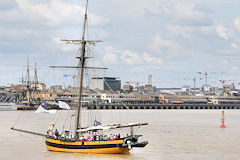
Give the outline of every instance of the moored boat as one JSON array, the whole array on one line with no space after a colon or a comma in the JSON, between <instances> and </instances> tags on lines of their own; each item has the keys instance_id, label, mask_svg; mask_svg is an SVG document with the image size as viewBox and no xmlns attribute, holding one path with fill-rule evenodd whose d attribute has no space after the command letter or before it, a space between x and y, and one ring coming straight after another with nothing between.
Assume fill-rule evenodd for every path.
<instances>
[{"instance_id":1,"label":"moored boat","mask_svg":"<svg viewBox=\"0 0 240 160\"><path fill-rule=\"evenodd\" d=\"M17 109L17 107L15 103L0 103L0 111L16 111Z\"/></svg>"}]
</instances>

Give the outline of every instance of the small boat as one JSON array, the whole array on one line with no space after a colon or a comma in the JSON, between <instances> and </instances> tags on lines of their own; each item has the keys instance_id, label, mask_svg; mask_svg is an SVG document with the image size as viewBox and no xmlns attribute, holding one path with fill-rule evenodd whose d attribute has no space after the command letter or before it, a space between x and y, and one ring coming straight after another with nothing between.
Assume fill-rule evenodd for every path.
<instances>
[{"instance_id":1,"label":"small boat","mask_svg":"<svg viewBox=\"0 0 240 160\"><path fill-rule=\"evenodd\" d=\"M83 27L82 38L81 40L61 40L67 43L79 44L80 48L80 55L76 57L78 60L78 66L50 66L53 68L73 68L80 70L79 73L80 80L79 83L79 92L78 103L76 111L74 116L75 118L75 125L73 134L66 130L62 132L64 133L60 135L54 123L50 123L47 134L42 134L24 130L13 128L10 129L14 130L46 137L45 140L47 150L51 151L66 152L91 153L112 154L129 154L131 149L135 147L145 147L148 143L147 141L139 142L139 138L143 135L134 135L134 127L138 127L148 125L148 123L142 123L112 124L104 125L97 121L93 125L89 126L82 126L80 119L82 102L82 96L83 84L84 72L86 68L105 69L100 67L86 67L86 60L91 57L86 56L86 45L91 45L101 41L94 41L85 39L85 33L87 18L88 0L86 0L86 4ZM112 136L107 136L100 133L102 131L107 131L119 129L120 128L130 128L130 134L122 137L119 134L114 137Z\"/></svg>"},{"instance_id":2,"label":"small boat","mask_svg":"<svg viewBox=\"0 0 240 160\"><path fill-rule=\"evenodd\" d=\"M17 109L17 107L15 103L0 103L0 111L16 111Z\"/></svg>"},{"instance_id":3,"label":"small boat","mask_svg":"<svg viewBox=\"0 0 240 160\"><path fill-rule=\"evenodd\" d=\"M122 137L116 137L112 139L104 138L104 137L96 139L97 136L91 140L79 139L79 140L67 138L68 139L63 139L54 137L47 135L46 140L47 149L51 151L73 152L86 153L91 153L112 154L129 154L129 151L134 147L145 147L148 143L147 141L139 142L138 143L138 138L142 136L143 135L135 135L131 134L131 135L126 137L120 138ZM87 133L92 132L93 134L98 132L99 130L110 129L114 129L121 128L138 126L147 125L147 123L139 123L137 124L130 124L124 125L116 124L118 125L98 126L93 126L86 128L80 129L76 132L83 134L81 133ZM67 132L66 137L68 137Z\"/></svg>"}]
</instances>

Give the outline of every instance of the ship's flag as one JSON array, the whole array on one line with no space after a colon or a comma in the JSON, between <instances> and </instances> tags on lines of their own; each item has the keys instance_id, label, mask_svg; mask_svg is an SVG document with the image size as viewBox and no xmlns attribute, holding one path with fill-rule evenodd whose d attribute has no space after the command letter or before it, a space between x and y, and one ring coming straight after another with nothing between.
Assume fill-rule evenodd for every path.
<instances>
[{"instance_id":1,"label":"ship's flag","mask_svg":"<svg viewBox=\"0 0 240 160\"><path fill-rule=\"evenodd\" d=\"M101 122L96 120L94 122L94 126L102 125L101 124Z\"/></svg>"},{"instance_id":2,"label":"ship's flag","mask_svg":"<svg viewBox=\"0 0 240 160\"><path fill-rule=\"evenodd\" d=\"M47 103L44 101L43 100L42 106L47 107Z\"/></svg>"},{"instance_id":3,"label":"ship's flag","mask_svg":"<svg viewBox=\"0 0 240 160\"><path fill-rule=\"evenodd\" d=\"M60 108L69 110L70 109L71 109L69 105L65 102L61 101L58 101L59 107Z\"/></svg>"}]
</instances>

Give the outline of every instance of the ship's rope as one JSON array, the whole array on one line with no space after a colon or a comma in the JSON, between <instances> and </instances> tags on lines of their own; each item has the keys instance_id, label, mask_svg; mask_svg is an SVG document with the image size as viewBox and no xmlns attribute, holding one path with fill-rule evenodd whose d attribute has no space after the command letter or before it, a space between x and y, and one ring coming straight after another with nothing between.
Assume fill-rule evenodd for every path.
<instances>
[{"instance_id":1,"label":"ship's rope","mask_svg":"<svg viewBox=\"0 0 240 160\"><path fill-rule=\"evenodd\" d=\"M20 118L23 116L24 112L25 111L21 111L21 113L18 117L14 122L12 126L12 127L16 127L14 126L18 123L16 122L19 122Z\"/></svg>"},{"instance_id":2,"label":"ship's rope","mask_svg":"<svg viewBox=\"0 0 240 160\"><path fill-rule=\"evenodd\" d=\"M25 113L25 112L27 108L25 107L21 112L20 110L21 113L18 117L14 122L12 126L13 127L15 127L17 123L18 123Z\"/></svg>"},{"instance_id":3,"label":"ship's rope","mask_svg":"<svg viewBox=\"0 0 240 160\"><path fill-rule=\"evenodd\" d=\"M112 93L114 93L114 92L107 82L106 83L105 79L103 79L109 88ZM123 103L121 99L120 100L121 104L125 107L127 108L125 109L129 109L129 107L125 104ZM91 16L88 17L87 26L89 22L90 24L91 22ZM121 117L120 110L118 111L119 115L120 122L121 124ZM94 28L90 28L92 29L91 32L94 33L95 33L95 32ZM104 66L106 65L103 65L103 64L99 58L99 62ZM113 121L113 117L111 117L111 120L109 121ZM94 52L92 52L93 55L95 54L94 53ZM113 115L111 112L111 116ZM101 119L100 116L99 119ZM93 34L96 35L98 34ZM95 56L93 56L94 58ZM100 115L99 113L98 115Z\"/></svg>"},{"instance_id":4,"label":"ship's rope","mask_svg":"<svg viewBox=\"0 0 240 160\"><path fill-rule=\"evenodd\" d=\"M110 86L104 78L103 79L103 80L106 84L112 93L114 93L114 92ZM124 106L125 106L128 111L129 109L129 107L119 98L120 103ZM121 113L120 108L118 111L119 115L119 120L121 124L121 115L120 111Z\"/></svg>"},{"instance_id":5,"label":"ship's rope","mask_svg":"<svg viewBox=\"0 0 240 160\"><path fill-rule=\"evenodd\" d=\"M73 115L74 112L70 111L70 115L69 126L69 131L72 132L73 132L72 125L72 117L74 117L74 113Z\"/></svg>"},{"instance_id":6,"label":"ship's rope","mask_svg":"<svg viewBox=\"0 0 240 160\"><path fill-rule=\"evenodd\" d=\"M58 109L57 111L53 118L53 123L56 124L57 122L57 117L59 116L57 116L59 113Z\"/></svg>"},{"instance_id":7,"label":"ship's rope","mask_svg":"<svg viewBox=\"0 0 240 160\"><path fill-rule=\"evenodd\" d=\"M45 82L48 77L51 70L50 68L49 68L45 76L42 81Z\"/></svg>"},{"instance_id":8,"label":"ship's rope","mask_svg":"<svg viewBox=\"0 0 240 160\"><path fill-rule=\"evenodd\" d=\"M66 127L70 132L71 125L71 121L72 117L71 110L68 110L67 113L66 123Z\"/></svg>"}]
</instances>

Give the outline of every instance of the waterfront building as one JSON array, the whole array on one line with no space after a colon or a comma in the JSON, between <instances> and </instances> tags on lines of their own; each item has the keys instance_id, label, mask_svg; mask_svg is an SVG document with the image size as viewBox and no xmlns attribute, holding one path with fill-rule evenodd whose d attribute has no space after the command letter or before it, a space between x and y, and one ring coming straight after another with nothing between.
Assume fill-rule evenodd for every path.
<instances>
[{"instance_id":1,"label":"waterfront building","mask_svg":"<svg viewBox=\"0 0 240 160\"><path fill-rule=\"evenodd\" d=\"M144 103L142 102L147 103L152 103L156 102L156 96L147 94L133 94L135 93L127 94L109 94L103 93L105 94L101 94L101 100L102 100L107 103L116 103L120 102L133 103Z\"/></svg>"},{"instance_id":2,"label":"waterfront building","mask_svg":"<svg viewBox=\"0 0 240 160\"><path fill-rule=\"evenodd\" d=\"M54 85L50 87L49 91L52 92L63 92L62 86L60 85Z\"/></svg>"},{"instance_id":3,"label":"waterfront building","mask_svg":"<svg viewBox=\"0 0 240 160\"><path fill-rule=\"evenodd\" d=\"M40 82L36 83L32 83L30 84L30 88L35 89L39 91L43 91L46 90L46 85L43 83L38 83Z\"/></svg>"},{"instance_id":4,"label":"waterfront building","mask_svg":"<svg viewBox=\"0 0 240 160\"><path fill-rule=\"evenodd\" d=\"M134 90L136 92L142 93L145 94L152 94L156 93L157 89L156 86L154 86L147 84L149 85L141 86L136 86Z\"/></svg>"},{"instance_id":5,"label":"waterfront building","mask_svg":"<svg viewBox=\"0 0 240 160\"><path fill-rule=\"evenodd\" d=\"M225 93L230 94L228 93L235 90L235 88L234 84L230 84L232 85L223 85L223 93Z\"/></svg>"},{"instance_id":6,"label":"waterfront building","mask_svg":"<svg viewBox=\"0 0 240 160\"><path fill-rule=\"evenodd\" d=\"M89 81L89 88L92 90L98 89L104 91L104 90L121 91L121 80L119 80L115 77L92 77Z\"/></svg>"},{"instance_id":7,"label":"waterfront building","mask_svg":"<svg viewBox=\"0 0 240 160\"><path fill-rule=\"evenodd\" d=\"M209 85L202 85L200 88L200 92L204 94L205 95L220 95L219 88L217 87L213 87Z\"/></svg>"},{"instance_id":8,"label":"waterfront building","mask_svg":"<svg viewBox=\"0 0 240 160\"><path fill-rule=\"evenodd\" d=\"M151 94L155 93L156 91L156 87L151 85L152 84L147 84L149 85L145 85L144 88L144 93Z\"/></svg>"},{"instance_id":9,"label":"waterfront building","mask_svg":"<svg viewBox=\"0 0 240 160\"><path fill-rule=\"evenodd\" d=\"M133 92L133 86L131 85L124 85L123 88L123 93L129 93Z\"/></svg>"},{"instance_id":10,"label":"waterfront building","mask_svg":"<svg viewBox=\"0 0 240 160\"><path fill-rule=\"evenodd\" d=\"M159 97L159 101L163 103L179 103L196 104L206 104L208 103L208 99L204 96L199 96L187 95L183 95L167 94L160 94Z\"/></svg>"},{"instance_id":11,"label":"waterfront building","mask_svg":"<svg viewBox=\"0 0 240 160\"><path fill-rule=\"evenodd\" d=\"M182 92L190 92L191 90L191 86L183 86L181 89Z\"/></svg>"}]
</instances>

